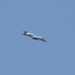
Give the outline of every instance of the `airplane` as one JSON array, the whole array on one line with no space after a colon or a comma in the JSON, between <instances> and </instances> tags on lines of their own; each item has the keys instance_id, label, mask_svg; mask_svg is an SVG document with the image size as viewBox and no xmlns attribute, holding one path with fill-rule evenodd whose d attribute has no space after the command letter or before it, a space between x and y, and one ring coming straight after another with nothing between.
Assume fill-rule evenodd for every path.
<instances>
[{"instance_id":1,"label":"airplane","mask_svg":"<svg viewBox=\"0 0 75 75\"><path fill-rule=\"evenodd\" d=\"M39 40L45 42L47 42L45 38L38 36L37 36L32 33L25 31L24 32L23 30L22 35L30 37L35 40Z\"/></svg>"}]
</instances>

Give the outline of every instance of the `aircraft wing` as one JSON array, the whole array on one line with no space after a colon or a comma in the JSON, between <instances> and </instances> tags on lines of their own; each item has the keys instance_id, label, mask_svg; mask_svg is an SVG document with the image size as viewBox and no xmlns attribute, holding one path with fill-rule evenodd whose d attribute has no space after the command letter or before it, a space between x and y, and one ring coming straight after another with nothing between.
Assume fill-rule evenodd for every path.
<instances>
[{"instance_id":1,"label":"aircraft wing","mask_svg":"<svg viewBox=\"0 0 75 75\"><path fill-rule=\"evenodd\" d=\"M37 40L43 41L46 42L48 41L44 40L46 39L39 36L32 36L32 39Z\"/></svg>"},{"instance_id":2,"label":"aircraft wing","mask_svg":"<svg viewBox=\"0 0 75 75\"><path fill-rule=\"evenodd\" d=\"M45 38L39 38L39 40L46 42L47 42Z\"/></svg>"}]
</instances>

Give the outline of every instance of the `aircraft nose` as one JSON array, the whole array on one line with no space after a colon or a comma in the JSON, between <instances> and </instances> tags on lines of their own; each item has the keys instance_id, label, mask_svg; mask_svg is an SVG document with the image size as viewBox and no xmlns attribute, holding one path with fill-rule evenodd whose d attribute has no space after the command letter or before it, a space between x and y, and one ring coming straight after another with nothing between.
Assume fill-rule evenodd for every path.
<instances>
[{"instance_id":1,"label":"aircraft nose","mask_svg":"<svg viewBox=\"0 0 75 75\"><path fill-rule=\"evenodd\" d=\"M20 33L23 35L24 35L24 32Z\"/></svg>"}]
</instances>

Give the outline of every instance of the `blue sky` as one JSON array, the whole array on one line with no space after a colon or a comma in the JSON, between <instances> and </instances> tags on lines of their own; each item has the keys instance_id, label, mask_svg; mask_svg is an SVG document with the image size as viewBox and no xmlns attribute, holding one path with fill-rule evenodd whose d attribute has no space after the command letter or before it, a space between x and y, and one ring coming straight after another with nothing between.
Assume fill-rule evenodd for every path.
<instances>
[{"instance_id":1,"label":"blue sky","mask_svg":"<svg viewBox=\"0 0 75 75\"><path fill-rule=\"evenodd\" d=\"M75 0L0 0L0 75L75 75ZM32 39L21 35L22 30L26 30L35 34L46 38L48 42L46 43L39 41L32 40Z\"/></svg>"}]
</instances>

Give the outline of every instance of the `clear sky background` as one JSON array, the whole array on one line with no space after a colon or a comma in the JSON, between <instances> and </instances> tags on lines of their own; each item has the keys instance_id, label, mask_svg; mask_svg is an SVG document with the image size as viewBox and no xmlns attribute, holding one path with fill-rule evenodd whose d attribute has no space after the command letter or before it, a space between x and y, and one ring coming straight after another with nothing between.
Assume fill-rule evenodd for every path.
<instances>
[{"instance_id":1,"label":"clear sky background","mask_svg":"<svg viewBox=\"0 0 75 75\"><path fill-rule=\"evenodd\" d=\"M75 0L0 0L0 75L75 75ZM23 30L26 30L35 34L39 36L41 36L47 39L48 42L46 44L45 42L32 40L31 38L23 36L21 34Z\"/></svg>"}]
</instances>

